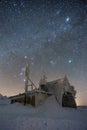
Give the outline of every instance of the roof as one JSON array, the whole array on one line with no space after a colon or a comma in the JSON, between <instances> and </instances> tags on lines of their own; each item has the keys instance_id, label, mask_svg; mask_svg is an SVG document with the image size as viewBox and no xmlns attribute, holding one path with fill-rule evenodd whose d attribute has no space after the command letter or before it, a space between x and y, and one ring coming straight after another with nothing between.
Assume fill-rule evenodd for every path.
<instances>
[{"instance_id":1,"label":"roof","mask_svg":"<svg viewBox=\"0 0 87 130\"><path fill-rule=\"evenodd\" d=\"M70 85L69 81L66 75L62 78L61 78L51 81L47 82L47 84L66 84Z\"/></svg>"},{"instance_id":2,"label":"roof","mask_svg":"<svg viewBox=\"0 0 87 130\"><path fill-rule=\"evenodd\" d=\"M53 94L50 92L46 92L42 90L36 89L38 90L35 89L31 91L29 91L26 93L27 95L31 95L37 93L39 93L51 95ZM23 93L9 97L10 99L14 98L18 98L24 96L26 94L24 93Z\"/></svg>"}]
</instances>

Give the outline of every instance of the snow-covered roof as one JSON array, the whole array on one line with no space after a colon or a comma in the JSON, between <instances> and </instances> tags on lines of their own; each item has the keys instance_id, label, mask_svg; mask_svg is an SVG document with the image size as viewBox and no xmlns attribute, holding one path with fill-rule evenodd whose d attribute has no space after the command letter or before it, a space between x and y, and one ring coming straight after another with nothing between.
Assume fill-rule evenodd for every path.
<instances>
[{"instance_id":1,"label":"snow-covered roof","mask_svg":"<svg viewBox=\"0 0 87 130\"><path fill-rule=\"evenodd\" d=\"M63 85L68 84L66 85L70 86L70 84L68 79L66 75L62 78L61 78L51 81L47 82L47 84L65 84Z\"/></svg>"}]
</instances>

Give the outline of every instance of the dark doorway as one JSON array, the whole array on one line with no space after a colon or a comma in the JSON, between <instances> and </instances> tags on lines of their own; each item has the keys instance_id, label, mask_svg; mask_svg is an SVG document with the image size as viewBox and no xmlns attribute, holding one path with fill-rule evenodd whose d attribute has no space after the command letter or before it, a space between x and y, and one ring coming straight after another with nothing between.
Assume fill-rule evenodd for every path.
<instances>
[{"instance_id":1,"label":"dark doorway","mask_svg":"<svg viewBox=\"0 0 87 130\"><path fill-rule=\"evenodd\" d=\"M48 92L48 89L46 85L40 85L41 89L44 91Z\"/></svg>"},{"instance_id":2,"label":"dark doorway","mask_svg":"<svg viewBox=\"0 0 87 130\"><path fill-rule=\"evenodd\" d=\"M74 98L71 93L67 92L63 94L62 101L62 106L65 107L69 107L76 108L76 103Z\"/></svg>"}]
</instances>

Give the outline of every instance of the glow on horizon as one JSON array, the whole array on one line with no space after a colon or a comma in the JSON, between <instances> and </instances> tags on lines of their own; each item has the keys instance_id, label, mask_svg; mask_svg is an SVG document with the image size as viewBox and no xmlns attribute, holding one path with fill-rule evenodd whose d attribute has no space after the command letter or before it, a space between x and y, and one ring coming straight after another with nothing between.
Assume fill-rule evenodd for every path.
<instances>
[{"instance_id":1,"label":"glow on horizon","mask_svg":"<svg viewBox=\"0 0 87 130\"><path fill-rule=\"evenodd\" d=\"M0 95L1 93L3 96L7 96L7 97L19 94L19 93L23 93L24 91L24 86L25 88L24 84L21 84L20 87L20 89L16 89L14 86L14 89L8 87L5 91L5 89L1 89ZM85 96L83 91L83 93L79 93L77 89L76 91L77 91L76 97L75 101L76 99L77 106L82 105L87 105L87 102L85 100L87 92L85 92ZM18 84L18 86L19 86L19 85ZM75 87L75 89L76 89L76 88Z\"/></svg>"}]
</instances>

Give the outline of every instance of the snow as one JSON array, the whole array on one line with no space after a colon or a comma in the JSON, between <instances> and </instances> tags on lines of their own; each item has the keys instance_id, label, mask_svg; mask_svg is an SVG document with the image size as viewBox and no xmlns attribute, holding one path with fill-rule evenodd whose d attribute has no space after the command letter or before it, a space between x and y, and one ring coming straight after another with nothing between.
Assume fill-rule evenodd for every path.
<instances>
[{"instance_id":1,"label":"snow","mask_svg":"<svg viewBox=\"0 0 87 130\"><path fill-rule=\"evenodd\" d=\"M0 94L0 105L5 105L10 104L10 101L7 97Z\"/></svg>"},{"instance_id":2,"label":"snow","mask_svg":"<svg viewBox=\"0 0 87 130\"><path fill-rule=\"evenodd\" d=\"M87 130L87 109L81 108L80 110L80 107L76 109L72 108L64 108L60 107L56 101L54 96L52 96L48 98L45 103L35 108L30 105L28 105L24 106L24 105L19 103L11 104L4 105L0 105L0 130ZM7 100L8 99L4 99L6 103ZM1 98L0 101L1 103Z\"/></svg>"}]
</instances>

